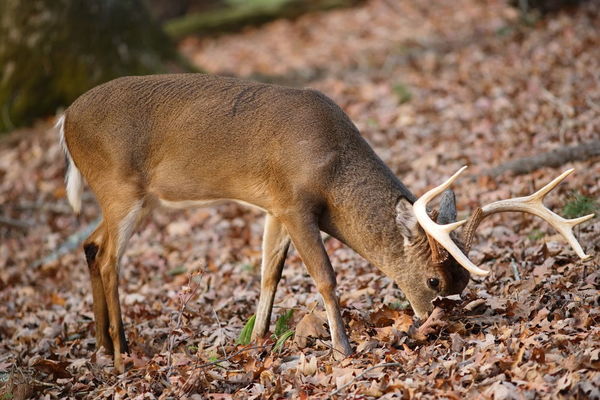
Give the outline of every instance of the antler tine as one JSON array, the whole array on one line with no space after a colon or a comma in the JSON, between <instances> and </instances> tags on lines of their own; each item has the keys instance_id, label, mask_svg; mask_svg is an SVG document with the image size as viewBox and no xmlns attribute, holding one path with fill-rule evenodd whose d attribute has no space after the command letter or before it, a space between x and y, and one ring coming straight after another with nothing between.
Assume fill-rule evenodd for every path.
<instances>
[{"instance_id":1,"label":"antler tine","mask_svg":"<svg viewBox=\"0 0 600 400\"><path fill-rule=\"evenodd\" d=\"M465 252L468 254L471 248L473 240L476 230L481 222L485 217L480 207L478 207L469 218L467 223L463 229L462 234L462 239Z\"/></svg>"},{"instance_id":2,"label":"antler tine","mask_svg":"<svg viewBox=\"0 0 600 400\"><path fill-rule=\"evenodd\" d=\"M455 174L442 184L433 188L421 196L413 205L413 210L417 220L426 233L432 237L452 255L457 262L474 275L479 275L484 276L489 274L489 272L478 267L470 261L466 255L462 252L450 237L451 232L468 221L464 220L444 225L439 225L432 220L427 213L426 207L428 202L448 188L467 167L463 165Z\"/></svg>"},{"instance_id":3,"label":"antler tine","mask_svg":"<svg viewBox=\"0 0 600 400\"><path fill-rule=\"evenodd\" d=\"M545 197L546 195L560 183L569 175L574 172L574 168L572 168L567 170L530 196L527 196L533 199L539 199L541 202Z\"/></svg>"},{"instance_id":4,"label":"antler tine","mask_svg":"<svg viewBox=\"0 0 600 400\"><path fill-rule=\"evenodd\" d=\"M481 219L498 212L510 211L525 212L538 216L547 222L559 232L568 242L582 260L587 260L590 256L585 254L581 246L574 236L572 228L594 217L595 214L590 214L582 217L571 219L565 219L552 211L543 205L543 200L546 195L563 180L575 170L569 169L533 194L528 196L497 201L481 207L482 212Z\"/></svg>"},{"instance_id":5,"label":"antler tine","mask_svg":"<svg viewBox=\"0 0 600 400\"><path fill-rule=\"evenodd\" d=\"M448 253L444 249L440 247L436 240L428 234L426 235L431 251L431 257L433 262L437 264L443 262L448 257ZM429 215L433 221L437 220L439 214L438 210L432 210Z\"/></svg>"}]
</instances>

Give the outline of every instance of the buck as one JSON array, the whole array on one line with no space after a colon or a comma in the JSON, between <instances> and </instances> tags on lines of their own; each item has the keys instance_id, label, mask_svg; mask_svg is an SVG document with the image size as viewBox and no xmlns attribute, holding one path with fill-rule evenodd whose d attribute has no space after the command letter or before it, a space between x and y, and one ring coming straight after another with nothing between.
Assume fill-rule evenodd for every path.
<instances>
[{"instance_id":1,"label":"buck","mask_svg":"<svg viewBox=\"0 0 600 400\"><path fill-rule=\"evenodd\" d=\"M290 243L296 248L323 299L336 358L351 354L352 349L344 328L336 292L336 277L320 236L322 231L340 240L393 279L405 294L417 317L426 317L436 296L462 293L471 275L489 274L466 258L474 232L482 218L499 211L523 211L543 217L564 236L582 259L587 257L571 232L573 227L594 215L566 221L543 206L542 197L572 171L567 171L531 197L498 201L477 210L460 239L452 232L466 221L457 222L454 194L447 189L463 170L417 199L376 155L341 108L318 91L277 86L201 74L179 74L120 78L91 89L74 102L57 124L67 158L67 197L75 212L80 212L84 177L98 201L104 219L83 245L91 279L96 343L114 354L115 369L123 371L122 353L128 352L119 302L118 268L129 238L142 217L158 206L178 208L209 205L228 200L258 207L266 212L262 252L261 287L253 333L253 339L267 334L275 294ZM428 211L427 203L443 192L439 210Z\"/></svg>"}]
</instances>

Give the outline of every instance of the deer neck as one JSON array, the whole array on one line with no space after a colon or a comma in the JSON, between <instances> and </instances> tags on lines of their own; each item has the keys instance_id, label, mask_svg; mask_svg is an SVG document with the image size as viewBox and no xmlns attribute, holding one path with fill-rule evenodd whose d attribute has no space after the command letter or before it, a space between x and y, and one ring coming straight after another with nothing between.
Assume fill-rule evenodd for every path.
<instances>
[{"instance_id":1,"label":"deer neck","mask_svg":"<svg viewBox=\"0 0 600 400\"><path fill-rule=\"evenodd\" d=\"M405 198L412 203L415 199L414 195L406 188L374 153L373 159L358 163L355 159L348 163L348 167L338 173L332 188L327 211L323 219L323 230L347 245L385 273L393 265L397 265L399 259L404 258L404 238L399 229L396 220L396 205L400 198Z\"/></svg>"}]
</instances>

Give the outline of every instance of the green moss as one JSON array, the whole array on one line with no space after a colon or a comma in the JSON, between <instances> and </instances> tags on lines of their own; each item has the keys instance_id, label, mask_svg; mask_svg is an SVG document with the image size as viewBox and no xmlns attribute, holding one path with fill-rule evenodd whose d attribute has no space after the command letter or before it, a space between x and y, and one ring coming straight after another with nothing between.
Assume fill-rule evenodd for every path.
<instances>
[{"instance_id":1,"label":"green moss","mask_svg":"<svg viewBox=\"0 0 600 400\"><path fill-rule=\"evenodd\" d=\"M536 241L544 237L544 232L538 229L534 229L531 233L528 234L528 238L533 241Z\"/></svg>"},{"instance_id":2,"label":"green moss","mask_svg":"<svg viewBox=\"0 0 600 400\"><path fill-rule=\"evenodd\" d=\"M396 96L397 97L400 104L406 103L412 99L412 94L409 88L404 84L400 82L397 82L392 88L393 91Z\"/></svg>"}]
</instances>

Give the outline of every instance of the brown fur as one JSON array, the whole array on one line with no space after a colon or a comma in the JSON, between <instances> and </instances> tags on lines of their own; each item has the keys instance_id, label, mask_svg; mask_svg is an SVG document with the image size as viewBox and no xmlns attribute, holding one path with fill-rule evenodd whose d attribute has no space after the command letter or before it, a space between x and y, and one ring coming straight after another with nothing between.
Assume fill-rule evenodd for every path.
<instances>
[{"instance_id":1,"label":"brown fur","mask_svg":"<svg viewBox=\"0 0 600 400\"><path fill-rule=\"evenodd\" d=\"M272 301L290 240L294 243L324 299L336 354L345 355L351 352L335 293L335 275L320 238L320 231L324 231L344 242L397 282L419 315L426 315L435 296L461 292L468 280L468 274L450 258L441 265L434 265L426 236L416 223L410 207L415 198L373 151L344 112L331 100L317 91L296 89L201 74L183 74L120 78L96 87L80 97L67 111L64 128L66 144L75 163L96 195L103 213L103 223L87 241L100 247L95 261L100 267L100 274L91 274L98 344L114 348L116 368L122 369L120 353L126 349L118 300L117 276L119 225L136 204L141 204L142 215L152 209L161 199L171 201L233 199L253 204L267 210L269 217L263 252L263 280L254 337L263 335L267 332ZM441 280L440 290L432 290L426 283L433 275Z\"/></svg>"}]
</instances>

